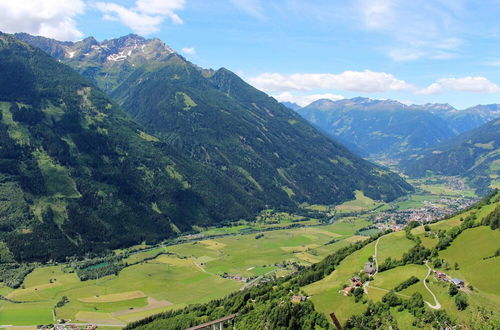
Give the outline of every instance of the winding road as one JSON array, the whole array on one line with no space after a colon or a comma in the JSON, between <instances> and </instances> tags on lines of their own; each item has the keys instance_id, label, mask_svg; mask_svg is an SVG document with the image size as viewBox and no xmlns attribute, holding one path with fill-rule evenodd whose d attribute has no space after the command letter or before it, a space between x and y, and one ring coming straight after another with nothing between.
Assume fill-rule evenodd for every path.
<instances>
[{"instance_id":1,"label":"winding road","mask_svg":"<svg viewBox=\"0 0 500 330\"><path fill-rule=\"evenodd\" d=\"M434 305L426 301L425 302L430 308L435 309L440 309L441 305L438 300L434 293L432 292L428 286L426 281L431 273L432 273L432 269L428 266L428 261L425 261L425 264L428 269L428 271L423 281L424 286L432 296L434 300ZM379 237L375 243L373 259L375 266L375 272L372 276L373 279L378 272L378 267L377 254L379 242L382 237ZM363 289L366 295L367 293L368 295L367 287L370 287L369 285L370 281L366 281L363 285ZM381 288L375 287L371 287L372 288L389 292L389 290ZM400 294L396 293L397 295L406 296L401 294Z\"/></svg>"},{"instance_id":2,"label":"winding road","mask_svg":"<svg viewBox=\"0 0 500 330\"><path fill-rule=\"evenodd\" d=\"M435 302L434 306L430 303L426 301L426 303L430 308L435 309L440 309L441 307L441 305L438 300L434 293L433 293L427 285L426 281L429 275L431 274L432 270L429 266L428 263L428 261L425 261L425 264L428 269L428 272L425 278L424 279L423 283L425 287L429 292L432 296Z\"/></svg>"}]
</instances>

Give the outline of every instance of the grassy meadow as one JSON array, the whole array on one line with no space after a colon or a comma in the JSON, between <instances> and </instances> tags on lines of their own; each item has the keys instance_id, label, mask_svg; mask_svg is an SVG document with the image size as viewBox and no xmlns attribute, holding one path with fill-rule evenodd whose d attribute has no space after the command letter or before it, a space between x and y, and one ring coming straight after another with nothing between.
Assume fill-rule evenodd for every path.
<instances>
[{"instance_id":1,"label":"grassy meadow","mask_svg":"<svg viewBox=\"0 0 500 330\"><path fill-rule=\"evenodd\" d=\"M280 268L276 265L284 262L308 265L319 261L325 256L350 243L355 232L369 224L365 219L346 218L331 225L274 230L264 232L258 238L257 233L227 236L140 251L129 255L124 262L130 265L121 271L118 276L112 275L103 277L96 280L80 281L75 273L66 273L62 271L63 265L37 268L25 278L22 288L14 290L0 285L0 294L11 300L23 303L14 303L0 300L0 324L9 325L23 325L46 324L54 322L53 311L56 319L65 319L74 322L90 322L120 327L131 321L172 308L181 308L189 304L206 302L226 295L241 288L245 283L219 276L225 273L253 278L269 273L275 273L278 277L291 273L292 268ZM69 300L61 307L53 309L56 303L64 296ZM131 251L144 247L146 246L131 247ZM117 254L126 252L120 249ZM25 317L28 310L30 317Z\"/></svg>"}]
</instances>

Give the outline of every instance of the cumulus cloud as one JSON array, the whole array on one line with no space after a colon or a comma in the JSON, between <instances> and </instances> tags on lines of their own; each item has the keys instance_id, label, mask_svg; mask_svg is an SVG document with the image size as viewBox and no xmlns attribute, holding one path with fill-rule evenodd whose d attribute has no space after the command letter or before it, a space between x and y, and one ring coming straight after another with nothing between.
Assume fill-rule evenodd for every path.
<instances>
[{"instance_id":1,"label":"cumulus cloud","mask_svg":"<svg viewBox=\"0 0 500 330\"><path fill-rule=\"evenodd\" d=\"M248 79L251 84L260 89L270 93L284 92L293 90L300 91L307 91L316 89L321 90L341 90L359 92L375 92L398 91L410 90L414 88L411 84L399 79L388 73L367 70L363 71L346 71L339 74L324 73L310 74L306 74L296 73L298 74L285 75L277 73L264 73Z\"/></svg>"},{"instance_id":2,"label":"cumulus cloud","mask_svg":"<svg viewBox=\"0 0 500 330\"><path fill-rule=\"evenodd\" d=\"M186 47L181 49L182 52L188 55L195 55L196 53L196 51L194 47Z\"/></svg>"},{"instance_id":3,"label":"cumulus cloud","mask_svg":"<svg viewBox=\"0 0 500 330\"><path fill-rule=\"evenodd\" d=\"M107 20L117 21L132 29L136 33L147 35L159 31L161 24L168 18L175 24L182 24L183 20L177 15L176 11L181 10L185 7L185 0L137 0L134 7L129 8L112 2L96 2L95 7L104 14L103 18Z\"/></svg>"},{"instance_id":4,"label":"cumulus cloud","mask_svg":"<svg viewBox=\"0 0 500 330\"><path fill-rule=\"evenodd\" d=\"M329 99L334 101L337 100L344 99L343 95L339 95L330 93L318 94L300 95L296 95L289 92L284 92L273 97L281 102L292 102L297 104L301 106L305 106L317 100L322 99Z\"/></svg>"},{"instance_id":5,"label":"cumulus cloud","mask_svg":"<svg viewBox=\"0 0 500 330\"><path fill-rule=\"evenodd\" d=\"M443 78L438 80L427 87L417 91L418 94L423 94L425 95L442 93L446 91L470 92L473 93L500 93L500 86L492 82L484 77L470 77L456 78Z\"/></svg>"},{"instance_id":6,"label":"cumulus cloud","mask_svg":"<svg viewBox=\"0 0 500 330\"><path fill-rule=\"evenodd\" d=\"M23 0L19 1L5 0L0 0L0 31L9 33L22 32L63 40L76 40L82 37L83 33L78 29L75 20L76 16L83 13L85 8L85 3L81 0L46 0L42 1L36 0Z\"/></svg>"}]
</instances>

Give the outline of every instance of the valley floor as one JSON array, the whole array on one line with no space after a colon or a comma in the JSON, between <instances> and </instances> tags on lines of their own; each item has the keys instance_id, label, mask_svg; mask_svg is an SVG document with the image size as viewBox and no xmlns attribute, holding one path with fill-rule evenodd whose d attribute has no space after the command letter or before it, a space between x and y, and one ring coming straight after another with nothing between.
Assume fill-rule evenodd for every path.
<instances>
[{"instance_id":1,"label":"valley floor","mask_svg":"<svg viewBox=\"0 0 500 330\"><path fill-rule=\"evenodd\" d=\"M378 230L370 227L374 218L382 212L398 211L411 207L425 207L429 201L442 201L444 197L452 199L463 197L455 191L441 191L435 186L430 185L431 189L417 191L413 196L388 204L376 202L358 193L355 200L336 207L317 205L304 205L303 207L321 211L336 219L333 223L320 225L318 221L281 213L263 213L259 222L240 223L230 227L214 228L201 231L199 235L192 235L192 240L181 244L150 247L141 246L115 252L119 254L141 249L128 255L122 262L130 265L118 273L93 280L81 281L75 273L64 272L68 265L55 265L39 267L27 276L21 288L14 290L0 284L0 294L8 300L0 300L0 326L29 326L52 323L62 319L77 323L90 323L111 327L122 327L127 323L165 310L181 308L189 304L206 302L265 280L289 274L301 267L315 263L349 243L365 239ZM323 280L303 288L310 295L317 309L326 313L333 310L343 322L352 314L361 312L366 306L338 293L342 285L355 272L359 271L370 256L374 254L375 241L348 257L335 272ZM434 299L422 283L428 271L424 265L408 265L377 274L375 278L366 288L369 299L380 300L385 293L411 274L415 274L422 281L398 293L403 296L421 292L425 300L434 304ZM387 258L400 258L414 243L405 238L404 232L397 232L383 237L378 244L377 259L380 263ZM449 299L443 298L443 289L431 277L429 286L446 309ZM467 273L466 261L451 253L450 262L457 258L464 267L456 274L475 281L474 276ZM476 294L483 293L493 306L500 303L478 284ZM275 227L299 223L305 227L281 229ZM432 240L419 233L425 244L433 244ZM68 298L60 307L54 307L64 297ZM453 219L433 226L444 226ZM484 299L479 295L471 299Z\"/></svg>"}]
</instances>

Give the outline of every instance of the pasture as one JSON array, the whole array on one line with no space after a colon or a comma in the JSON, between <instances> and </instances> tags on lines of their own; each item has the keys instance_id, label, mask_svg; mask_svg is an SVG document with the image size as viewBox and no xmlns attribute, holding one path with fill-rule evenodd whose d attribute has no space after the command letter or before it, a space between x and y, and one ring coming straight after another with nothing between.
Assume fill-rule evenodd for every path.
<instances>
[{"instance_id":1,"label":"pasture","mask_svg":"<svg viewBox=\"0 0 500 330\"><path fill-rule=\"evenodd\" d=\"M55 318L83 322L90 322L120 327L127 323L168 309L181 308L189 304L206 302L226 295L241 288L244 283L219 276L225 273L247 277L254 277L273 272L280 276L290 273L291 269L277 267L282 262L294 262L306 265L316 262L337 249L348 244L348 239L359 229L368 225L367 221L362 219L347 218L330 225L277 230L262 232L263 236L256 238L257 233L220 237L170 246L154 248L143 252L136 252L125 258L124 262L130 265L122 270L118 276L112 275L103 277L96 280L80 281L76 274L63 272L64 265L37 268L25 278L22 288L14 290L1 286L0 291L10 299L24 303L17 304L0 300L0 324L24 325L45 324L54 322L52 312L55 311ZM63 296L67 297L68 302L54 309ZM120 249L117 254L126 252Z\"/></svg>"}]
</instances>

